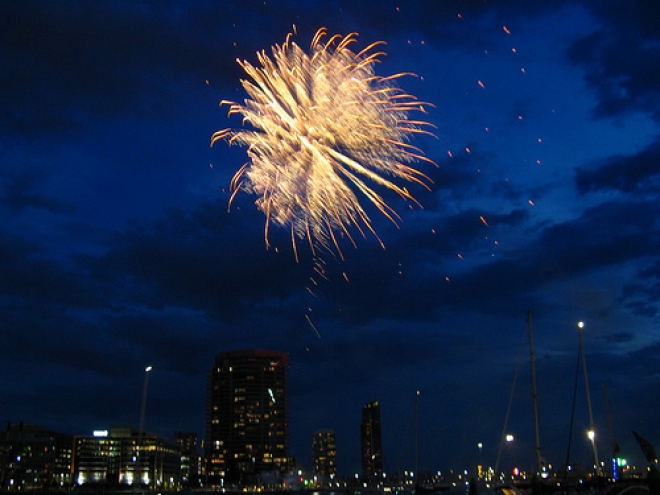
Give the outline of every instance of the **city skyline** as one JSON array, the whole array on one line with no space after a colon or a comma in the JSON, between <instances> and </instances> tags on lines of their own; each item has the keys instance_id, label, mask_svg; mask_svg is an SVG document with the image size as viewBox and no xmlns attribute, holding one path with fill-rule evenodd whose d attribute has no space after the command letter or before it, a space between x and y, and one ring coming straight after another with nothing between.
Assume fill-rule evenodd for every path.
<instances>
[{"instance_id":1,"label":"city skyline","mask_svg":"<svg viewBox=\"0 0 660 495\"><path fill-rule=\"evenodd\" d=\"M361 472L360 426L363 404L376 398L381 408L384 471L432 471L495 463L514 381L507 431L515 439L501 448L500 467L537 465L527 311L532 311L541 458L554 466L564 463L570 440L572 460L588 466L595 457L587 432L593 424L598 459L607 460L614 440L633 465L646 463L632 432L659 446L656 392L660 386L660 194L660 87L655 68L660 57L660 3L640 0L447 0L441 1L250 0L46 2L0 2L0 384L0 410L6 418L66 433L86 432L115 423L139 425L159 436L187 430L204 437L207 373L219 351L242 349L277 349L289 354L290 455L311 467L310 437L319 427L335 430L339 473ZM249 96L240 80L248 77L238 61L259 65L258 54L290 38L306 52L323 26L329 36L353 36L355 53L377 43L374 73L418 98L431 134L412 134L410 144L430 160L410 163L431 181L403 183L407 191L376 188L396 225L368 201L363 206L378 237L352 229L335 239L342 252L312 251L302 236L294 253L290 229L271 223L266 244L266 216L255 204L259 196L242 190L232 198L231 180L249 158L249 149L210 140L217 131L250 127L222 101L244 102ZM292 128L346 152L349 137L365 135L356 125L334 128L316 115L324 133L305 121L303 110ZM582 351L588 368L590 408L581 369L574 417L572 409L577 360ZM369 142L370 160L392 153L387 141ZM326 91L322 106L334 125L338 119ZM151 366L145 408L142 403L146 367Z\"/></svg>"}]
</instances>

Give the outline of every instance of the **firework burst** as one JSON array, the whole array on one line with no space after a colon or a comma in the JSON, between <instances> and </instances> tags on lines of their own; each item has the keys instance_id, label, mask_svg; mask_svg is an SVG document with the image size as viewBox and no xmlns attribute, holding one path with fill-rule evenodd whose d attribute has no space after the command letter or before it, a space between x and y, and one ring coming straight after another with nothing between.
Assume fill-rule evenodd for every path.
<instances>
[{"instance_id":1,"label":"firework burst","mask_svg":"<svg viewBox=\"0 0 660 495\"><path fill-rule=\"evenodd\" d=\"M256 206L266 215L265 236L267 247L270 223L290 228L293 246L296 252L296 239L308 239L312 252L319 246L341 254L337 238L345 236L356 245L350 232L354 227L363 237L368 230L378 238L367 213L357 198L361 192L379 211L397 225L399 216L376 191L376 187L390 189L406 200L417 202L406 188L394 182L401 179L428 187L430 179L410 164L420 160L431 162L421 150L410 144L410 136L415 133L433 134L425 129L431 125L421 120L411 120L409 114L415 111L425 113L425 103L402 91L394 82L405 73L382 77L375 75L374 65L384 53L375 49L384 42L377 42L356 53L349 48L357 39L357 34L352 33L344 37L336 35L323 42L327 31L321 28L313 38L309 55L292 41L290 33L283 44L272 47L272 59L263 51L257 54L259 68L246 61L237 61L251 79L240 81L249 96L242 105L226 101L220 103L229 105L229 114L242 114L245 129L223 129L213 134L211 144L221 140L246 146L249 160L232 178L230 205L239 190L257 194Z\"/></svg>"}]
</instances>

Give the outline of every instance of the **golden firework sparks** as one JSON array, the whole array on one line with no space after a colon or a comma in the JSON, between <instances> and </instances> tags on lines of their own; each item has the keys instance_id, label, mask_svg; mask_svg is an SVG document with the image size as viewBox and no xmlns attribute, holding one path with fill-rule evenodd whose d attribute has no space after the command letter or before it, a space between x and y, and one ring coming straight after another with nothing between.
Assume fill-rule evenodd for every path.
<instances>
[{"instance_id":1,"label":"golden firework sparks","mask_svg":"<svg viewBox=\"0 0 660 495\"><path fill-rule=\"evenodd\" d=\"M326 30L322 27L313 38L309 55L288 36L283 44L272 47L272 59L264 51L257 53L259 68L244 60L238 62L250 78L240 82L249 96L242 104L225 101L220 103L229 105L229 114L242 115L245 128L220 130L212 136L211 145L221 140L246 146L249 160L232 178L230 205L239 190L257 194L256 206L266 215L265 236L267 247L270 223L290 227L293 246L296 252L296 239L308 238L312 252L320 246L339 253L338 236L345 236L355 245L350 229L355 227L363 237L366 229L378 237L356 193L361 192L379 211L396 224L399 216L373 187L383 187L396 192L400 197L417 203L408 189L393 182L399 178L428 187L430 179L410 164L420 160L434 163L409 141L414 133L434 134L426 130L430 123L408 117L412 111L424 112L427 104L404 92L394 83L403 73L381 78L375 74L374 65L384 53L374 50L384 42L377 42L356 53L349 48L357 39L357 34L335 35L324 41Z\"/></svg>"}]
</instances>

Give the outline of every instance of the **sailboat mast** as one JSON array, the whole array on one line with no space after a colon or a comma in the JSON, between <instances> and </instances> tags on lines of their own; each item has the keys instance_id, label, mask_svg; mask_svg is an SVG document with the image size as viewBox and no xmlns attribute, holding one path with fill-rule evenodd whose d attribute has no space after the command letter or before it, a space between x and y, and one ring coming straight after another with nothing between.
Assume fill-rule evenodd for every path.
<instances>
[{"instance_id":1,"label":"sailboat mast","mask_svg":"<svg viewBox=\"0 0 660 495\"><path fill-rule=\"evenodd\" d=\"M540 475L542 471L542 461L540 449L539 419L538 416L537 392L536 383L535 358L532 319L532 312L528 310L527 319L529 328L530 348L531 371L532 379L532 385L533 405L535 430L537 469L537 473Z\"/></svg>"}]
</instances>

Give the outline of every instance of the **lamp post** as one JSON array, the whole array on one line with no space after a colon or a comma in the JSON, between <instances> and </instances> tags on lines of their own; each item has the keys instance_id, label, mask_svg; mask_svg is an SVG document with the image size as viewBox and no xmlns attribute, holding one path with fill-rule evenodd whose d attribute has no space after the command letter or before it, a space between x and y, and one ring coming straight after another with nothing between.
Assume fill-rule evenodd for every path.
<instances>
[{"instance_id":1,"label":"lamp post","mask_svg":"<svg viewBox=\"0 0 660 495\"><path fill-rule=\"evenodd\" d=\"M594 465L597 473L599 473L599 463L595 438L595 432L592 409L590 396L590 392L588 378L583 339L583 334L582 330L585 324L581 321L577 325L578 329L580 349L583 367L583 371L584 375L589 419L589 430L587 434L592 444L593 452Z\"/></svg>"},{"instance_id":2,"label":"lamp post","mask_svg":"<svg viewBox=\"0 0 660 495\"><path fill-rule=\"evenodd\" d=\"M418 402L420 394L420 390L417 390L415 396L415 455L414 472L414 476L418 476Z\"/></svg>"},{"instance_id":3,"label":"lamp post","mask_svg":"<svg viewBox=\"0 0 660 495\"><path fill-rule=\"evenodd\" d=\"M482 457L483 444L482 442L478 442L477 446L479 450L479 459L478 476L480 479L483 475L483 455Z\"/></svg>"},{"instance_id":4,"label":"lamp post","mask_svg":"<svg viewBox=\"0 0 660 495\"><path fill-rule=\"evenodd\" d=\"M140 462L140 456L141 452L143 431L144 427L144 423L146 404L147 393L148 387L149 375L152 370L152 366L146 366L145 371L144 380L143 385L141 407L139 427L138 436L137 448L136 463L137 477L139 482L142 483L141 474L142 474Z\"/></svg>"}]
</instances>

